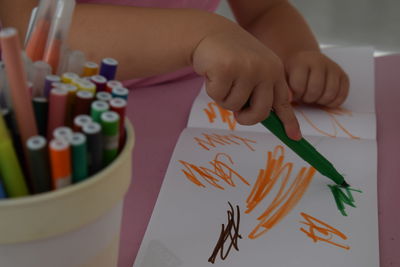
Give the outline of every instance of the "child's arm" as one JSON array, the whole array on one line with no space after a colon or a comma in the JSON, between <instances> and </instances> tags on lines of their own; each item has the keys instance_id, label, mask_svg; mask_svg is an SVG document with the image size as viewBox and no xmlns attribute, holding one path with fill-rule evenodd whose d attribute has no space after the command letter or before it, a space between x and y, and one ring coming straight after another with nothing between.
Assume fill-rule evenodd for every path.
<instances>
[{"instance_id":1,"label":"child's arm","mask_svg":"<svg viewBox=\"0 0 400 267\"><path fill-rule=\"evenodd\" d=\"M240 25L250 32L276 53L284 62L288 78L289 85L294 93L296 99L301 100L307 103L315 103L335 107L343 103L348 94L349 82L347 76L339 66L321 53L317 42L306 22L296 9L286 0L254 0L250 1L242 0L230 0L230 4L237 19Z\"/></svg>"},{"instance_id":2,"label":"child's arm","mask_svg":"<svg viewBox=\"0 0 400 267\"><path fill-rule=\"evenodd\" d=\"M288 86L286 82L283 65L280 59L270 50L250 34L234 23L220 16L198 10L176 9L158 9L116 6L81 4L77 6L71 32L71 41L72 47L84 50L88 54L90 59L97 60L105 56L113 57L120 61L121 69L120 78L142 77L174 70L186 66L193 65L195 71L206 78L206 88L209 95L222 107L236 112L236 118L240 124L254 124L266 118L273 107L285 126L287 134L293 139L300 139L301 135L298 123L288 99Z\"/></svg>"}]
</instances>

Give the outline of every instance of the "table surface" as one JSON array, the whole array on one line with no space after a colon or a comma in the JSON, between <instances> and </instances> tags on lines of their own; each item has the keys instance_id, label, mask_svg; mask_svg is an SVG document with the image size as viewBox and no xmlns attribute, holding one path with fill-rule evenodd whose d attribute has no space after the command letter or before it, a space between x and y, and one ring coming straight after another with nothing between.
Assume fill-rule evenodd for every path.
<instances>
[{"instance_id":1,"label":"table surface","mask_svg":"<svg viewBox=\"0 0 400 267\"><path fill-rule=\"evenodd\" d=\"M203 80L195 76L189 76L185 79L177 82L151 87L132 89L129 99L129 107L127 113L135 128L136 140L133 156L133 169L132 182L125 200L121 234L119 262L119 267L131 267L134 261L151 215L174 148L181 132L186 126L191 106L201 87ZM400 55L391 55L375 59L377 131L378 153L378 184L379 206L380 267L400 266L400 212L397 204L400 203L400 164L394 154L400 150L400 143L398 138L400 134Z\"/></svg>"}]
</instances>

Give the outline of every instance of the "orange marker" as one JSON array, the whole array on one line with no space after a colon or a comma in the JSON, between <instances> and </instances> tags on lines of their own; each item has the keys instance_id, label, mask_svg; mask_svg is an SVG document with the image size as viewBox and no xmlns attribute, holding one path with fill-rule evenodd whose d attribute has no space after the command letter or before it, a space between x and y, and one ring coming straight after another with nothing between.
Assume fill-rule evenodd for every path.
<instances>
[{"instance_id":1,"label":"orange marker","mask_svg":"<svg viewBox=\"0 0 400 267\"><path fill-rule=\"evenodd\" d=\"M51 28L49 33L47 42L43 57L43 61L47 62L52 68L53 73L57 73L60 60L63 55L65 51L65 44L68 34L72 18L75 5L75 1L57 1L56 9L54 16L52 20Z\"/></svg>"},{"instance_id":2,"label":"orange marker","mask_svg":"<svg viewBox=\"0 0 400 267\"><path fill-rule=\"evenodd\" d=\"M31 35L27 41L25 49L28 56L33 62L37 61L42 60L47 40L48 34L50 30L52 16L53 16L55 5L53 0L42 0L39 5L36 18L36 22L33 28Z\"/></svg>"},{"instance_id":3,"label":"orange marker","mask_svg":"<svg viewBox=\"0 0 400 267\"><path fill-rule=\"evenodd\" d=\"M71 156L69 143L65 140L61 139L55 139L50 142L49 146L50 156L51 169L52 173L52 181L53 189L58 189L62 188L71 184Z\"/></svg>"}]
</instances>

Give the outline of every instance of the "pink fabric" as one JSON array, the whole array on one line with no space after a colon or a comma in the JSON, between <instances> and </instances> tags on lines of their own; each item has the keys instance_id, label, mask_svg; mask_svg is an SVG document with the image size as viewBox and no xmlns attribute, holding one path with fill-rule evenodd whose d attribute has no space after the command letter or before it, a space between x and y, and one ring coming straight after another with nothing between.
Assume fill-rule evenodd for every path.
<instances>
[{"instance_id":1,"label":"pink fabric","mask_svg":"<svg viewBox=\"0 0 400 267\"><path fill-rule=\"evenodd\" d=\"M120 248L119 267L131 267L133 263L144 234L160 189L170 159L177 140L182 130L186 127L190 108L202 84L203 80L197 77L192 78L162 85L132 90L129 100L128 110L127 114L135 127L136 141L133 156L133 174L132 183L125 199ZM389 267L400 266L400 213L398 208L400 201L400 167L398 153L400 149L400 108L398 104L400 97L400 78L398 74L400 66L400 55L376 58L376 101L377 123L378 161L379 228L380 240L380 267Z\"/></svg>"},{"instance_id":2,"label":"pink fabric","mask_svg":"<svg viewBox=\"0 0 400 267\"><path fill-rule=\"evenodd\" d=\"M123 5L132 6L149 7L162 8L192 8L199 9L207 11L214 12L218 5L221 0L78 0L77 3L84 3L107 4ZM171 73L140 79L135 79L124 81L124 85L127 87L137 86L146 86L158 84L182 78L189 75L189 76L193 74L193 69L189 67L178 71Z\"/></svg>"}]
</instances>

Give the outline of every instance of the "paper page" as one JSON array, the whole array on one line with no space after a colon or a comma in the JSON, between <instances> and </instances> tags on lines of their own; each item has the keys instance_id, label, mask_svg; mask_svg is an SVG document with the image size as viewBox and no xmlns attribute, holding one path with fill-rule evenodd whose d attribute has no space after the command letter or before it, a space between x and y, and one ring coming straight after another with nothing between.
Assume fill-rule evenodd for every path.
<instances>
[{"instance_id":1,"label":"paper page","mask_svg":"<svg viewBox=\"0 0 400 267\"><path fill-rule=\"evenodd\" d=\"M320 107L319 108L296 105L294 107L298 119L304 136L314 136L343 137L353 139L376 139L376 124L374 102L374 77L373 50L368 47L363 48L331 48L323 51L339 64L348 74L350 79L351 85L349 96L341 108L336 109L332 109ZM189 119L188 127L209 128L227 129L237 131L247 131L266 132L265 128L261 125L249 126L243 126L238 124L235 120L232 112L220 108L216 104L207 94L204 87L195 101Z\"/></svg>"},{"instance_id":2,"label":"paper page","mask_svg":"<svg viewBox=\"0 0 400 267\"><path fill-rule=\"evenodd\" d=\"M362 192L342 190L346 197L341 197L336 204L333 194L328 185L335 185L332 181L318 173L290 150L286 148L273 136L254 132L233 132L225 130L188 128L181 135L172 158L148 228L133 267L184 267L225 266L234 267L253 266L296 267L379 266L378 241L376 143L372 140L355 140L344 138L310 137L310 142L336 166L340 166L340 170L354 189ZM346 205L343 201L355 206Z\"/></svg>"}]
</instances>

